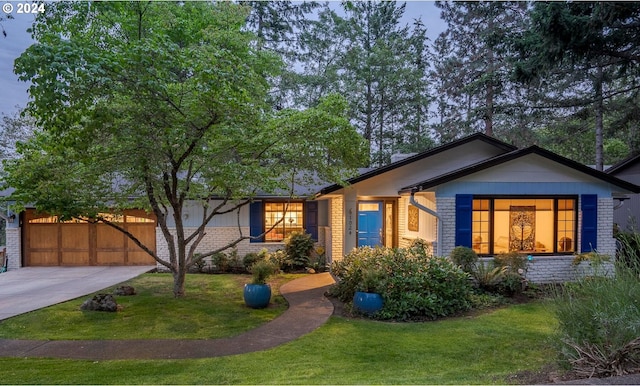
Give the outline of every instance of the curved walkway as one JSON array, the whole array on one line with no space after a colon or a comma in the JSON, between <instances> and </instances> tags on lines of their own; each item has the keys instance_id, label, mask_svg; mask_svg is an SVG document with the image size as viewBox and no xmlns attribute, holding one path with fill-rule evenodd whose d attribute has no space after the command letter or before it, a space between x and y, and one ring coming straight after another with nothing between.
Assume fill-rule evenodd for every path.
<instances>
[{"instance_id":1,"label":"curved walkway","mask_svg":"<svg viewBox=\"0 0 640 386\"><path fill-rule=\"evenodd\" d=\"M54 341L20 340L0 340L0 357L16 357L80 359L94 360L137 359L174 359L203 358L241 354L269 349L298 338L314 330L326 322L333 312L333 305L324 295L326 288L335 282L329 273L322 273L308 276L289 282L280 287L280 291L289 304L289 308L279 317L255 329L234 337L210 340L173 340L169 339L149 340L76 340Z\"/></svg>"}]
</instances>

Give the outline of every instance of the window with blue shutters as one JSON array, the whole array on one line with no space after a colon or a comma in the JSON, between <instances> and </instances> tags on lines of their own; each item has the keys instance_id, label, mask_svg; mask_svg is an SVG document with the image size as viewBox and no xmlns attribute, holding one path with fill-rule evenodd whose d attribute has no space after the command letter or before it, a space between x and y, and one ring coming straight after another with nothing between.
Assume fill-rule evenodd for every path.
<instances>
[{"instance_id":1,"label":"window with blue shutters","mask_svg":"<svg viewBox=\"0 0 640 386\"><path fill-rule=\"evenodd\" d=\"M577 251L578 219L577 196L511 196L457 195L456 200L456 246L468 246L480 255L490 256L503 253L518 252L516 253L541 255L548 254L572 254ZM589 219L586 223L589 232ZM594 222L597 216L593 215Z\"/></svg>"}]
</instances>

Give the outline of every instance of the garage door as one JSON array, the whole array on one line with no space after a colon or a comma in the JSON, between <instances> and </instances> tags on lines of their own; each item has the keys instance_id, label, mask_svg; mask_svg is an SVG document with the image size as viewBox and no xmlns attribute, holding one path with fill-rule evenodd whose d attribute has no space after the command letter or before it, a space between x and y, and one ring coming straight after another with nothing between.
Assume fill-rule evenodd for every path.
<instances>
[{"instance_id":1,"label":"garage door","mask_svg":"<svg viewBox=\"0 0 640 386\"><path fill-rule=\"evenodd\" d=\"M26 266L90 266L113 265L150 265L155 264L155 260L122 233L104 224L89 224L80 220L75 220L59 222L57 217L35 212L35 210L27 210L24 214L23 223L24 231L23 248ZM110 219L123 225L126 230L134 235L145 245L155 252L156 248L155 237L156 223L155 216L140 210L128 210L122 215L108 215Z\"/></svg>"}]
</instances>

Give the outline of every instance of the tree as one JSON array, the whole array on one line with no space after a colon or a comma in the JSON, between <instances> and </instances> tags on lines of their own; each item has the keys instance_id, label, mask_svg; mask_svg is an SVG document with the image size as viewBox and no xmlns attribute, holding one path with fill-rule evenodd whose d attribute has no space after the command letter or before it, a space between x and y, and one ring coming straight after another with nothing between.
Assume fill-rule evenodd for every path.
<instances>
[{"instance_id":1,"label":"tree","mask_svg":"<svg viewBox=\"0 0 640 386\"><path fill-rule=\"evenodd\" d=\"M272 103L280 109L290 105L297 78L295 70L300 54L300 40L298 36L306 30L308 23L307 15L315 10L320 5L314 1L293 2L289 0L279 1L243 1L239 3L250 7L251 11L247 19L247 24L250 30L256 34L257 38L256 42L258 49L265 49L277 52L283 59L286 65L276 78L269 79L272 86L271 93L273 99Z\"/></svg>"},{"instance_id":2,"label":"tree","mask_svg":"<svg viewBox=\"0 0 640 386\"><path fill-rule=\"evenodd\" d=\"M347 98L351 110L350 115L353 123L371 145L371 164L381 165L388 162L392 152L422 150L431 144L427 137L427 116L430 100L427 87L427 53L425 28L420 21L415 22L413 30L409 25L401 25L405 5L393 2L358 2L346 1L341 3L343 17L328 6L319 11L317 20L310 21L306 29L299 37L303 52L300 56L302 72L296 99L304 104L330 92L338 92Z\"/></svg>"},{"instance_id":3,"label":"tree","mask_svg":"<svg viewBox=\"0 0 640 386\"><path fill-rule=\"evenodd\" d=\"M27 114L15 113L11 115L3 113L0 119L0 160L6 160L16 158L17 154L16 145L20 142L28 140L32 136L35 131L35 123L31 117Z\"/></svg>"},{"instance_id":4,"label":"tree","mask_svg":"<svg viewBox=\"0 0 640 386\"><path fill-rule=\"evenodd\" d=\"M436 94L440 95L440 114L445 114L444 119L454 119L454 122L441 122L440 127L445 130L444 137L451 137L451 128L456 127L464 134L481 131L490 136L494 136L494 131L502 129L506 126L505 121L512 115L508 108L515 103L509 77L511 52L509 41L524 27L527 4L523 2L439 2L435 4L442 10L441 17L448 25L447 30L441 34L436 42L437 58L434 69L441 78ZM442 108L447 108L448 103L463 113L443 112Z\"/></svg>"},{"instance_id":5,"label":"tree","mask_svg":"<svg viewBox=\"0 0 640 386\"><path fill-rule=\"evenodd\" d=\"M640 4L632 2L627 3L615 2L554 2L550 3L536 3L531 14L531 28L524 34L520 44L522 59L515 69L520 79L529 80L538 77L545 77L561 68L576 73L585 74L587 78L578 80L572 90L571 94L584 94L585 89L590 92L583 98L572 105L581 109L589 107L593 113L593 125L595 133L595 161L597 169L602 170L604 158L605 131L612 131L605 128L607 103L611 99L618 99L618 103L611 104L611 106L618 105L621 97L631 102L635 99L639 88L637 80L639 75L640 47L637 42L640 37ZM569 104L563 101L564 108Z\"/></svg>"},{"instance_id":6,"label":"tree","mask_svg":"<svg viewBox=\"0 0 640 386\"><path fill-rule=\"evenodd\" d=\"M34 203L38 209L66 219L74 217L106 224L124 233L174 275L173 295L184 296L185 273L197 260L238 244L250 236L242 234L228 245L197 256L193 253L209 228L205 226L218 215L234 212L250 202L257 192L291 192L291 185L316 178L329 182L343 182L364 160L366 146L347 121L345 100L331 95L309 110L273 112L268 102L268 77L276 75L282 63L269 51L256 49L255 36L243 30L248 9L228 2L55 2L37 19L32 31L36 42L16 60L16 70L21 79L31 81L29 111L43 130L19 148L22 158L7 164L7 183L17 189L12 197L20 203ZM164 260L102 212L118 212L131 207L144 208L154 213L169 248L169 260ZM184 204L192 200L202 203L201 224L194 230L185 229L183 217Z\"/></svg>"}]
</instances>

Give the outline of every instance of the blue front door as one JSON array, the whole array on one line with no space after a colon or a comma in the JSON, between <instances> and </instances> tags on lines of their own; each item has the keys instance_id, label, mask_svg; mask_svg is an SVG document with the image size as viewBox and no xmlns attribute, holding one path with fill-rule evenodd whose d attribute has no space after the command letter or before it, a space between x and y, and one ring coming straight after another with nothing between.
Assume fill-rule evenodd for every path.
<instances>
[{"instance_id":1,"label":"blue front door","mask_svg":"<svg viewBox=\"0 0 640 386\"><path fill-rule=\"evenodd\" d=\"M383 210L383 203L381 202L362 201L358 203L358 247L369 246L373 247L382 245Z\"/></svg>"}]
</instances>

